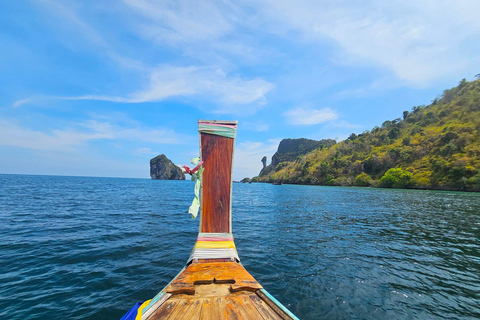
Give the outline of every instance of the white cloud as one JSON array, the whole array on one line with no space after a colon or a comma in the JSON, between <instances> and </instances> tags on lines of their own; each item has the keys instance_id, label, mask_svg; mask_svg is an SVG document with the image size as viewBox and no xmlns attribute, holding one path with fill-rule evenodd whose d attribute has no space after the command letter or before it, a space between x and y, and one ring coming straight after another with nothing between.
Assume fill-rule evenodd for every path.
<instances>
[{"instance_id":1,"label":"white cloud","mask_svg":"<svg viewBox=\"0 0 480 320\"><path fill-rule=\"evenodd\" d=\"M80 9L85 7L83 4L76 4L73 2L63 2L48 0L37 0L36 2L45 7L45 11L49 14L49 18L47 22L56 28L56 32L60 35L66 45L72 47L78 47L81 42L80 39L84 39L92 43L105 49L110 47L107 41L102 38L97 30L83 20L80 14ZM72 31L76 35L72 37ZM58 26L62 26L59 29Z\"/></svg>"},{"instance_id":2,"label":"white cloud","mask_svg":"<svg viewBox=\"0 0 480 320\"><path fill-rule=\"evenodd\" d=\"M110 136L103 133L95 132L80 132L68 129L63 131L59 130L54 130L47 132L29 129L6 121L0 121L0 145L5 145L38 150L69 150L90 140L103 139L111 138Z\"/></svg>"},{"instance_id":3,"label":"white cloud","mask_svg":"<svg viewBox=\"0 0 480 320\"><path fill-rule=\"evenodd\" d=\"M109 28L94 19L87 20L84 16L91 14L93 9L100 12L109 10L108 6L101 4L90 6L78 6L74 4L59 4L50 0L38 0L49 11L56 12L53 21L61 20L66 26L56 31L63 35L68 34L83 37L97 48L108 48L104 55L119 66L146 78L147 85L124 96L112 95L107 93L97 94L87 94L70 97L37 97L16 101L15 107L41 99L92 100L109 101L123 103L135 103L156 102L175 97L191 97L198 98L223 106L203 111L226 114L255 111L266 102L266 94L273 88L273 84L259 77L244 76L225 72L226 69L236 69L235 63L225 62L225 58L218 52L227 50L234 55L252 55L252 49L245 42L232 40L223 41L221 37L235 32L234 24L242 20L238 15L239 8L231 3L217 3L209 1L195 2L166 3L162 1L124 0L125 8L119 8L119 14L123 12L124 27L134 30L150 42L166 44L180 49L180 56L190 54L196 57L188 67L178 67L166 65L152 67L153 63L145 63L119 53L120 48L114 32L103 32ZM209 51L206 65L196 58ZM68 46L72 37L64 37ZM103 40L101 33L108 37L109 41ZM156 62L166 63L163 57ZM239 110L238 105L248 106Z\"/></svg>"},{"instance_id":4,"label":"white cloud","mask_svg":"<svg viewBox=\"0 0 480 320\"><path fill-rule=\"evenodd\" d=\"M111 101L125 103L133 103L156 102L173 97L198 95L207 99L217 101L225 107L213 109L214 113L227 113L246 112L245 108L238 110L237 105L249 105L249 108L254 109L266 102L265 95L273 88L273 84L259 78L248 80L243 79L237 76L228 77L221 69L214 67L181 67L163 66L153 70L150 75L150 82L147 88L138 91L124 97L97 95L88 95L76 97L68 97L63 99L74 100L96 100Z\"/></svg>"},{"instance_id":5,"label":"white cloud","mask_svg":"<svg viewBox=\"0 0 480 320\"><path fill-rule=\"evenodd\" d=\"M141 34L150 38L158 42L176 43L193 42L216 39L226 34L232 30L231 24L228 18L233 16L225 14L232 9L232 5L225 5L208 1L184 1L172 3L161 1L129 0L124 0L124 3L141 15L143 18L137 27Z\"/></svg>"},{"instance_id":6,"label":"white cloud","mask_svg":"<svg viewBox=\"0 0 480 320\"><path fill-rule=\"evenodd\" d=\"M90 120L83 123L82 126L90 129L94 132L105 135L111 139L120 139L135 140L160 144L176 144L180 142L179 137L173 130L164 128L151 128L144 126L133 126L127 127L118 125L105 121Z\"/></svg>"},{"instance_id":7,"label":"white cloud","mask_svg":"<svg viewBox=\"0 0 480 320\"><path fill-rule=\"evenodd\" d=\"M124 0L125 7L118 6L125 27L139 35L147 41L179 50L179 54L188 56L207 65L221 65L224 70L239 70L238 59L249 55L248 61L260 62L259 57L265 59L280 58L274 54L282 51L282 46L266 46L258 42L261 36L279 35L287 41L310 41L322 48L336 44L340 50L331 58L335 63L382 69L393 75L403 84L422 86L439 79L461 78L480 62L480 43L476 40L480 35L480 2L474 0L466 1L431 1L395 0L391 1L367 0L360 3L353 1L326 1L302 0L293 2L284 0L248 2L187 1L175 2L136 0ZM96 29L81 16L92 9L109 11L109 5L84 6L60 4L50 0L41 0L47 9L62 17L67 30L74 28L81 37L85 37L98 46L106 47L110 42L101 38L102 27ZM122 102L133 101L138 97L127 97L94 96L98 99ZM118 58L118 61L136 64L135 60ZM115 59L114 42L108 54ZM293 33L297 38L291 39ZM258 33L258 37L250 35Z\"/></svg>"},{"instance_id":8,"label":"white cloud","mask_svg":"<svg viewBox=\"0 0 480 320\"><path fill-rule=\"evenodd\" d=\"M297 107L299 108L292 109L283 114L287 117L287 121L292 124L297 125L314 125L337 119L338 117L336 112L329 108L317 109L305 108Z\"/></svg>"},{"instance_id":9,"label":"white cloud","mask_svg":"<svg viewBox=\"0 0 480 320\"><path fill-rule=\"evenodd\" d=\"M469 71L468 67L479 61L479 43L473 39L480 37L480 24L476 13L480 12L480 1L422 1L387 1L373 0L360 3L349 1L344 2L332 1L295 1L275 0L277 1L267 1L268 5L264 7L265 14L275 18L284 30L288 31L289 27L301 31L306 38L318 43L325 43L325 39L331 39L342 48L345 54L340 56L336 62L360 65L370 64L386 68L392 72L402 81L411 85L424 85L440 78L450 77Z\"/></svg>"},{"instance_id":10,"label":"white cloud","mask_svg":"<svg viewBox=\"0 0 480 320\"><path fill-rule=\"evenodd\" d=\"M59 130L60 129L42 131L25 128L10 121L0 120L0 145L4 145L37 150L48 150L71 151L91 141L100 140L132 140L162 144L176 144L180 142L177 135L173 130L167 129L159 129L144 127L124 127L106 122L102 122L91 120L81 123L80 126Z\"/></svg>"},{"instance_id":11,"label":"white cloud","mask_svg":"<svg viewBox=\"0 0 480 320\"><path fill-rule=\"evenodd\" d=\"M251 34L245 33L239 33L239 29L248 30L256 30L258 26L258 17L252 13L252 7L247 3L222 1L185 1L170 3L164 1L124 0L134 18L138 15L139 19L131 19L130 28L142 38L163 47L171 47L181 50L183 55L188 56L197 61L201 61L205 64L213 64L234 68L239 65L240 61L250 64L254 61L258 64L272 48L264 48L256 44L257 39L255 31Z\"/></svg>"},{"instance_id":12,"label":"white cloud","mask_svg":"<svg viewBox=\"0 0 480 320\"><path fill-rule=\"evenodd\" d=\"M27 104L31 102L35 99L34 97L30 97L30 98L23 99L15 101L13 105L12 106L13 108L17 108L25 104Z\"/></svg>"}]
</instances>

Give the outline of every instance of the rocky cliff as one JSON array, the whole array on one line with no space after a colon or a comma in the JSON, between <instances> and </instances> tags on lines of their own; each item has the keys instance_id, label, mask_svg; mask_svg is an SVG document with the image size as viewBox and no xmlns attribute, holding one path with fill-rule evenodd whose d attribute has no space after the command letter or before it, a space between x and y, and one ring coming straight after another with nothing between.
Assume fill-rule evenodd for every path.
<instances>
[{"instance_id":1,"label":"rocky cliff","mask_svg":"<svg viewBox=\"0 0 480 320\"><path fill-rule=\"evenodd\" d=\"M162 154L150 160L150 175L152 179L159 180L185 180L185 176L181 169L178 167L169 159L163 154Z\"/></svg>"},{"instance_id":2,"label":"rocky cliff","mask_svg":"<svg viewBox=\"0 0 480 320\"><path fill-rule=\"evenodd\" d=\"M297 160L298 157L305 155L316 149L320 149L327 148L332 146L336 143L335 140L329 139L324 139L319 141L310 139L302 138L297 139L283 139L280 143L276 153L272 157L271 164L265 167L261 171L259 176L263 176L275 170L278 165L283 162L289 162Z\"/></svg>"},{"instance_id":3,"label":"rocky cliff","mask_svg":"<svg viewBox=\"0 0 480 320\"><path fill-rule=\"evenodd\" d=\"M292 159L295 154L295 148L287 148L288 144L283 145L287 139L282 141L277 152L272 159L272 165L264 169L259 177L259 182L276 182L302 184L349 186L367 186L393 188L407 188L453 190L480 191L480 79L470 82L462 79L457 87L445 90L442 95L434 99L430 105L414 106L411 111L405 110L399 118L384 121L381 125L358 134L353 133L345 140L326 148L318 149L299 157Z\"/></svg>"}]
</instances>

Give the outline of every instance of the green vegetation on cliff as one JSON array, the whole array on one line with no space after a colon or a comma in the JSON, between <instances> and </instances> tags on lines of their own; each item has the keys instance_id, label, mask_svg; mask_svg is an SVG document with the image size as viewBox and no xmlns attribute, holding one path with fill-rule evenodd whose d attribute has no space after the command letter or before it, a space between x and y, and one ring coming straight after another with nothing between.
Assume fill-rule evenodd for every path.
<instances>
[{"instance_id":1,"label":"green vegetation on cliff","mask_svg":"<svg viewBox=\"0 0 480 320\"><path fill-rule=\"evenodd\" d=\"M381 126L359 134L352 133L349 138L339 143L329 140L321 140L319 146L309 150L289 150L290 154L295 156L285 159L278 155L276 161L262 171L257 179L262 182L279 181L285 183L353 186L372 186L402 188L418 188L480 191L480 80L469 82L463 79L457 87L444 91L440 98L436 98L429 106L416 106L410 111L404 111L401 118L385 121Z\"/></svg>"}]
</instances>

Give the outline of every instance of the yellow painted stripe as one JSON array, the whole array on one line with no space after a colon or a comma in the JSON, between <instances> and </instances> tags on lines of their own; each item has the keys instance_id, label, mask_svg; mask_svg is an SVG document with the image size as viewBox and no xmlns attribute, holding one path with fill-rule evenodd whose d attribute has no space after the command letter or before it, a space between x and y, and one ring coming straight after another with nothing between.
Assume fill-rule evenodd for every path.
<instances>
[{"instance_id":1,"label":"yellow painted stripe","mask_svg":"<svg viewBox=\"0 0 480 320\"><path fill-rule=\"evenodd\" d=\"M151 300L148 300L146 301L138 308L137 313L135 320L141 320L142 314L142 310L149 304Z\"/></svg>"},{"instance_id":2,"label":"yellow painted stripe","mask_svg":"<svg viewBox=\"0 0 480 320\"><path fill-rule=\"evenodd\" d=\"M235 249L235 245L233 241L197 241L194 247L194 249Z\"/></svg>"}]
</instances>

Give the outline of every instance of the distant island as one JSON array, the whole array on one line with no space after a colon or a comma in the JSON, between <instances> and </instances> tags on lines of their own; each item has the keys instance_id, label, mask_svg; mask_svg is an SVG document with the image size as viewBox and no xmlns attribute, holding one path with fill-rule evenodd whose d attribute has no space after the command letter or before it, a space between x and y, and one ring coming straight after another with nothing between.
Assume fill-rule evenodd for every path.
<instances>
[{"instance_id":1,"label":"distant island","mask_svg":"<svg viewBox=\"0 0 480 320\"><path fill-rule=\"evenodd\" d=\"M185 180L185 176L181 169L177 166L169 159L163 154L162 154L155 157L150 160L150 173L151 179L158 180Z\"/></svg>"},{"instance_id":2,"label":"distant island","mask_svg":"<svg viewBox=\"0 0 480 320\"><path fill-rule=\"evenodd\" d=\"M266 158L262 159L264 166L258 177L254 177L250 181L257 182L344 186L360 186L449 190L480 191L480 79L470 82L463 79L458 86L444 91L440 97L434 99L430 105L415 106L409 111L404 111L402 117L385 121L380 125L359 134L353 133L345 140L338 143L333 140L286 139L282 140L269 165L265 166Z\"/></svg>"}]
</instances>

